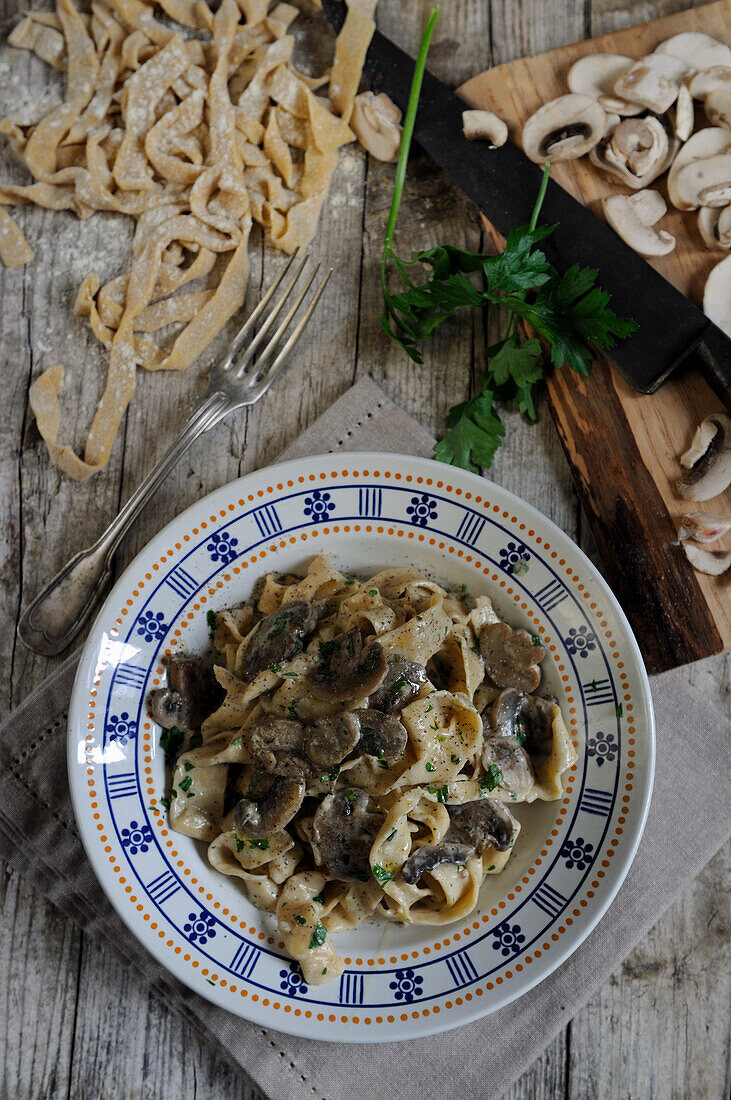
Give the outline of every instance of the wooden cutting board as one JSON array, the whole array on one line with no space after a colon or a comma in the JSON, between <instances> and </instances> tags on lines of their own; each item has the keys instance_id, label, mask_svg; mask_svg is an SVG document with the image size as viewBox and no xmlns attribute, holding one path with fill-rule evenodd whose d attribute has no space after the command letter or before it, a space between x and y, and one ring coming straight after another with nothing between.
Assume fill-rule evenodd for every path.
<instances>
[{"instance_id":1,"label":"wooden cutting board","mask_svg":"<svg viewBox=\"0 0 731 1100\"><path fill-rule=\"evenodd\" d=\"M608 580L628 614L650 672L660 672L719 652L731 645L731 571L717 578L694 572L677 541L677 529L682 512L730 512L731 490L707 503L686 502L672 488L681 471L677 458L688 446L696 426L711 412L723 410L720 402L698 373L690 372L669 382L654 395L638 395L600 356L586 381L566 369L553 373L548 381L549 406L592 528ZM682 31L704 31L731 44L731 3L722 1L497 67L470 79L458 92L473 106L493 110L508 122L511 139L519 144L523 122L542 104L568 91L566 73L577 58L593 52L611 52L638 58L654 50L665 39ZM725 254L706 251L698 234L695 214L678 212L670 205L661 225L677 238L675 251L652 262L663 275L699 306L707 274ZM627 188L607 178L586 159L553 165L552 175L568 191L601 217L601 198ZM503 240L486 221L488 232L498 246ZM707 124L696 103L696 128ZM663 180L650 185L666 194Z\"/></svg>"}]
</instances>

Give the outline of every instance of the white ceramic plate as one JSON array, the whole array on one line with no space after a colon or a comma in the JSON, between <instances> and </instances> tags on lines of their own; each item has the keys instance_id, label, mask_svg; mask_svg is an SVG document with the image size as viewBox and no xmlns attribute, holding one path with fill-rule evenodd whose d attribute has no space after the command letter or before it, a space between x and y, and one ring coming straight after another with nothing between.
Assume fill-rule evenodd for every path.
<instances>
[{"instance_id":1,"label":"white ceramic plate","mask_svg":"<svg viewBox=\"0 0 731 1100\"><path fill-rule=\"evenodd\" d=\"M360 453L298 460L257 472L218 490L182 514L150 542L119 580L96 621L79 666L70 712L68 765L77 821L90 860L107 895L130 930L160 962L193 990L231 1012L279 1031L331 1041L394 1041L452 1028L495 1010L531 989L573 953L607 909L630 866L646 820L653 778L654 732L649 685L635 640L620 608L594 566L559 528L514 495L476 476L427 460L387 454ZM580 754L561 801L514 808L524 828L504 873L486 880L476 912L454 925L425 927L367 924L333 939L347 966L339 982L309 988L283 950L274 919L250 905L235 879L217 874L206 860L205 845L169 830L160 802L166 786L160 731L147 714L146 695L165 680L163 658L175 648L202 652L209 642L206 614L245 600L262 573L301 568L316 552L328 552L344 570L366 574L396 563L417 565L436 579L491 596L501 617L541 635L548 650L542 690L556 693Z\"/></svg>"}]
</instances>

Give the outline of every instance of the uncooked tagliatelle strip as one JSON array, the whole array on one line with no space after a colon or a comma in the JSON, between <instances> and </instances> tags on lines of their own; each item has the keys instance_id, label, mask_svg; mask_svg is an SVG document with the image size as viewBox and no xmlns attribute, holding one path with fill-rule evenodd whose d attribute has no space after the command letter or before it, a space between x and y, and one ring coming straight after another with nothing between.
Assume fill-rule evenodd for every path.
<instances>
[{"instance_id":1,"label":"uncooked tagliatelle strip","mask_svg":"<svg viewBox=\"0 0 731 1100\"><path fill-rule=\"evenodd\" d=\"M31 126L6 118L0 128L35 181L27 186L0 185L0 259L7 266L20 266L33 260L33 250L4 207L23 203L73 211L83 219L101 211L130 215L137 221L131 270L105 285L90 271L79 289L74 312L89 319L94 334L110 353L106 385L87 437L83 459L61 439L64 367L56 364L30 386L30 403L53 462L78 481L104 467L135 387L137 370L182 370L190 365L243 305L249 272L248 243L253 221L258 222L274 245L288 253L312 239L342 145L355 140L348 123L373 28L374 0L346 0L349 15L337 43L327 98L314 93L326 80L305 77L292 68L293 37L287 32L298 11L293 5L265 0L223 0L215 14L204 0L158 0L164 14L200 34L191 39L155 18L156 5L138 0L92 0L90 16L78 12L72 0L58 0L56 13L29 13L12 32L9 44L30 50L68 76L65 100ZM179 327L171 346L151 337L170 325ZM179 293L182 286L206 278L208 282Z\"/></svg>"}]
</instances>

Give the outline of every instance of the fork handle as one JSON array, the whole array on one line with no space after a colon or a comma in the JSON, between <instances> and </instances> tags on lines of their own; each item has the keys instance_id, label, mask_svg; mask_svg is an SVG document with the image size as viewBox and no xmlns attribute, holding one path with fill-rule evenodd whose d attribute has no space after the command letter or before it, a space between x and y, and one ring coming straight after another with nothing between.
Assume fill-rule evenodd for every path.
<instances>
[{"instance_id":1,"label":"fork handle","mask_svg":"<svg viewBox=\"0 0 731 1100\"><path fill-rule=\"evenodd\" d=\"M77 553L33 601L22 615L18 625L18 635L26 647L35 652L49 656L56 655L68 647L88 619L110 578L113 557L122 538L168 473L178 462L197 438L212 427L229 411L230 403L222 392L214 392L205 398L192 414L183 430L147 475L116 517L93 545Z\"/></svg>"}]
</instances>

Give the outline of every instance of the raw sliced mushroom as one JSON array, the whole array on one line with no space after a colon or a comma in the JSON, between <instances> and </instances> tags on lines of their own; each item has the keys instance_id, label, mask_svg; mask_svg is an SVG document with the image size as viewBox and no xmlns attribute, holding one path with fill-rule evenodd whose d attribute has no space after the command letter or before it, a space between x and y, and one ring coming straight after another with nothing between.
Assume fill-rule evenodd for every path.
<instances>
[{"instance_id":1,"label":"raw sliced mushroom","mask_svg":"<svg viewBox=\"0 0 731 1100\"><path fill-rule=\"evenodd\" d=\"M335 877L344 881L367 881L370 876L369 854L376 835L384 820L384 814L370 811L368 795L362 790L345 789L328 795L319 806L314 816L312 826L312 846L317 862L324 867Z\"/></svg>"},{"instance_id":2,"label":"raw sliced mushroom","mask_svg":"<svg viewBox=\"0 0 731 1100\"><path fill-rule=\"evenodd\" d=\"M541 673L538 666L545 656L545 649L540 645L535 644L531 635L522 628L512 629L507 623L500 622L483 625L479 633L479 644L486 670L492 680L500 687L512 687L525 692L534 691L540 683Z\"/></svg>"},{"instance_id":3,"label":"raw sliced mushroom","mask_svg":"<svg viewBox=\"0 0 731 1100\"><path fill-rule=\"evenodd\" d=\"M664 122L651 115L641 119L623 119L612 133L591 151L590 158L595 165L634 189L642 189L664 172L677 147L676 139L670 136Z\"/></svg>"},{"instance_id":4,"label":"raw sliced mushroom","mask_svg":"<svg viewBox=\"0 0 731 1100\"><path fill-rule=\"evenodd\" d=\"M703 303L703 310L710 319L729 336L731 336L731 265L729 261L731 257L727 257L716 265L710 273L705 285Z\"/></svg>"},{"instance_id":5,"label":"raw sliced mushroom","mask_svg":"<svg viewBox=\"0 0 731 1100\"><path fill-rule=\"evenodd\" d=\"M691 540L696 542L707 543L718 541L731 529L731 517L712 513L686 513L681 516L681 524L678 530L678 536L680 540Z\"/></svg>"},{"instance_id":6,"label":"raw sliced mushroom","mask_svg":"<svg viewBox=\"0 0 731 1100\"><path fill-rule=\"evenodd\" d=\"M198 728L206 716L214 709L218 692L216 683L211 670L206 668L201 658L194 656L170 656L166 664L167 687L151 691L149 698L150 711L154 720L164 728L178 727L184 730L192 730Z\"/></svg>"},{"instance_id":7,"label":"raw sliced mushroom","mask_svg":"<svg viewBox=\"0 0 731 1100\"><path fill-rule=\"evenodd\" d=\"M681 59L670 55L654 53L647 56L634 63L615 83L613 88L615 95L632 102L640 104L659 115L665 113L674 103L678 95L681 81L688 71L688 65Z\"/></svg>"},{"instance_id":8,"label":"raw sliced mushroom","mask_svg":"<svg viewBox=\"0 0 731 1100\"><path fill-rule=\"evenodd\" d=\"M724 232L722 236L720 221L723 215L731 212L731 204L725 208L711 207L701 207L698 211L697 221L699 232L708 250L715 251L725 251L731 249L731 226L727 225L731 220L728 216L724 219Z\"/></svg>"},{"instance_id":9,"label":"raw sliced mushroom","mask_svg":"<svg viewBox=\"0 0 731 1100\"><path fill-rule=\"evenodd\" d=\"M675 116L674 129L676 137L683 143L692 135L694 125L694 110L693 97L687 84L683 83L680 87L675 107Z\"/></svg>"},{"instance_id":10,"label":"raw sliced mushroom","mask_svg":"<svg viewBox=\"0 0 731 1100\"><path fill-rule=\"evenodd\" d=\"M398 713L420 694L423 686L427 681L427 674L424 667L415 662L399 658L388 659L388 665L385 677L377 689L369 698L369 707L387 713Z\"/></svg>"},{"instance_id":11,"label":"raw sliced mushroom","mask_svg":"<svg viewBox=\"0 0 731 1100\"><path fill-rule=\"evenodd\" d=\"M317 624L317 611L311 604L304 601L296 601L284 605L261 620L247 648L242 665L243 676L247 679L252 679L260 672L276 664L290 659L303 649L305 639L314 631Z\"/></svg>"},{"instance_id":12,"label":"raw sliced mushroom","mask_svg":"<svg viewBox=\"0 0 731 1100\"><path fill-rule=\"evenodd\" d=\"M354 628L323 644L321 662L307 675L308 685L317 698L330 703L348 702L368 696L380 685L386 675L387 667L386 656L380 643L372 640L363 645L363 639L359 630Z\"/></svg>"},{"instance_id":13,"label":"raw sliced mushroom","mask_svg":"<svg viewBox=\"0 0 731 1100\"><path fill-rule=\"evenodd\" d=\"M642 255L649 256L666 255L674 249L676 242L675 237L663 230L655 230L653 225L665 215L667 208L664 200L658 191L641 190L633 195L613 195L604 199L602 205L607 221L617 233L629 246Z\"/></svg>"},{"instance_id":14,"label":"raw sliced mushroom","mask_svg":"<svg viewBox=\"0 0 731 1100\"><path fill-rule=\"evenodd\" d=\"M487 141L494 148L504 145L508 137L508 127L502 118L492 111L470 109L462 112L463 134L469 140Z\"/></svg>"},{"instance_id":15,"label":"raw sliced mushroom","mask_svg":"<svg viewBox=\"0 0 731 1100\"><path fill-rule=\"evenodd\" d=\"M643 113L646 109L640 104L631 103L613 94L603 94L599 96L597 101L605 111L612 114L616 114L621 117L632 117Z\"/></svg>"},{"instance_id":16,"label":"raw sliced mushroom","mask_svg":"<svg viewBox=\"0 0 731 1100\"><path fill-rule=\"evenodd\" d=\"M556 162L578 158L591 150L603 136L606 124L606 116L602 107L590 96L571 93L557 98L544 105L530 117L523 128L522 141L524 151L529 158L537 163Z\"/></svg>"},{"instance_id":17,"label":"raw sliced mushroom","mask_svg":"<svg viewBox=\"0 0 731 1100\"><path fill-rule=\"evenodd\" d=\"M731 66L731 48L708 34L701 32L682 32L666 40L657 47L656 53L676 57L684 62L688 67L698 71L702 71L718 65Z\"/></svg>"},{"instance_id":18,"label":"raw sliced mushroom","mask_svg":"<svg viewBox=\"0 0 731 1100\"><path fill-rule=\"evenodd\" d=\"M696 431L689 449L681 456L680 463L690 471L676 482L677 492L686 499L702 501L711 499L724 491L731 483L731 417L722 413L716 413L704 419Z\"/></svg>"},{"instance_id":19,"label":"raw sliced mushroom","mask_svg":"<svg viewBox=\"0 0 731 1100\"><path fill-rule=\"evenodd\" d=\"M731 87L717 87L708 93L704 102L704 108L707 116L712 125L731 129Z\"/></svg>"},{"instance_id":20,"label":"raw sliced mushroom","mask_svg":"<svg viewBox=\"0 0 731 1100\"><path fill-rule=\"evenodd\" d=\"M235 827L238 832L251 836L265 836L287 825L293 818L303 803L305 792L305 783L303 777L289 776L276 776L268 790L259 799L243 798L237 803L234 812Z\"/></svg>"},{"instance_id":21,"label":"raw sliced mushroom","mask_svg":"<svg viewBox=\"0 0 731 1100\"><path fill-rule=\"evenodd\" d=\"M684 209L693 209L699 206L724 206L731 202L731 153L727 152L692 162L680 168L674 178L674 190Z\"/></svg>"},{"instance_id":22,"label":"raw sliced mushroom","mask_svg":"<svg viewBox=\"0 0 731 1100\"><path fill-rule=\"evenodd\" d=\"M698 131L690 137L675 156L667 177L668 194L673 205L677 208L683 210L692 209L692 205L680 200L674 183L679 173L686 165L724 153L731 148L731 133L723 128L710 127Z\"/></svg>"},{"instance_id":23,"label":"raw sliced mushroom","mask_svg":"<svg viewBox=\"0 0 731 1100\"><path fill-rule=\"evenodd\" d=\"M417 848L413 851L404 863L401 869L401 876L407 884L414 885L419 881L423 874L433 871L435 867L445 862L462 866L476 854L474 847L468 844L462 844L445 840L435 845L424 845Z\"/></svg>"},{"instance_id":24,"label":"raw sliced mushroom","mask_svg":"<svg viewBox=\"0 0 731 1100\"><path fill-rule=\"evenodd\" d=\"M693 76L689 83L689 90L693 98L703 101L709 93L719 88L731 89L731 66L721 65L715 65L706 70L698 72Z\"/></svg>"},{"instance_id":25,"label":"raw sliced mushroom","mask_svg":"<svg viewBox=\"0 0 731 1100\"><path fill-rule=\"evenodd\" d=\"M499 851L507 851L515 841L519 827L514 817L504 805L492 799L483 799L447 807L450 818L450 826L442 841L436 845L427 845L416 848L401 867L401 876L406 883L415 884L421 876L443 862L463 864L476 855L481 855L487 846L491 845Z\"/></svg>"},{"instance_id":26,"label":"raw sliced mushroom","mask_svg":"<svg viewBox=\"0 0 731 1100\"><path fill-rule=\"evenodd\" d=\"M715 552L687 543L684 546L685 553L692 566L700 572L716 576L720 575L727 571L731 565L731 551L721 552Z\"/></svg>"},{"instance_id":27,"label":"raw sliced mushroom","mask_svg":"<svg viewBox=\"0 0 731 1100\"><path fill-rule=\"evenodd\" d=\"M528 753L513 739L501 736L485 738L482 754L482 766L487 770L494 765L498 766L502 774L501 787L518 797L527 795L534 785L535 775Z\"/></svg>"},{"instance_id":28,"label":"raw sliced mushroom","mask_svg":"<svg viewBox=\"0 0 731 1100\"><path fill-rule=\"evenodd\" d=\"M395 715L387 714L375 709L362 708L353 712L360 722L360 735L359 750L382 761L390 766L403 756L408 740L408 734L403 724Z\"/></svg>"},{"instance_id":29,"label":"raw sliced mushroom","mask_svg":"<svg viewBox=\"0 0 731 1100\"><path fill-rule=\"evenodd\" d=\"M360 719L354 714L346 711L333 715L320 716L308 729L305 740L305 750L310 760L324 768L331 768L340 763L358 744L361 734Z\"/></svg>"},{"instance_id":30,"label":"raw sliced mushroom","mask_svg":"<svg viewBox=\"0 0 731 1100\"><path fill-rule=\"evenodd\" d=\"M377 159L384 162L392 162L397 160L403 131L401 124L401 112L385 93L375 94L370 90L356 96L349 125L364 148Z\"/></svg>"},{"instance_id":31,"label":"raw sliced mushroom","mask_svg":"<svg viewBox=\"0 0 731 1100\"><path fill-rule=\"evenodd\" d=\"M604 53L586 55L578 60L570 67L567 77L568 89L573 93L589 96L597 100L604 108L618 114L635 114L642 110L641 106L632 104L613 95L614 83L633 65L633 60L623 55ZM611 107L605 103L610 100L613 102Z\"/></svg>"},{"instance_id":32,"label":"raw sliced mushroom","mask_svg":"<svg viewBox=\"0 0 731 1100\"><path fill-rule=\"evenodd\" d=\"M257 765L266 771L279 774L298 775L302 774L304 766L302 756L305 734L305 727L303 723L295 720L273 716L263 716L254 723L248 732L248 748Z\"/></svg>"}]
</instances>

